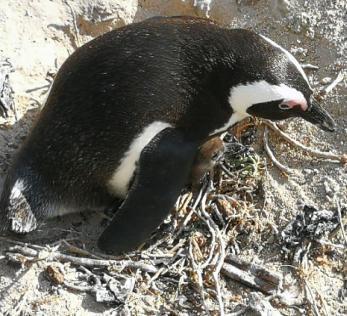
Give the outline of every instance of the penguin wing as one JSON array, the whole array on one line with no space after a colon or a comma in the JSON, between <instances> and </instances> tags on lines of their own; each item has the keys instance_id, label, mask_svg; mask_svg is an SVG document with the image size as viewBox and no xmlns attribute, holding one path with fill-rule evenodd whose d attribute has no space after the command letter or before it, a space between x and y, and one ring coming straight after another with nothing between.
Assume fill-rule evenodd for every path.
<instances>
[{"instance_id":1,"label":"penguin wing","mask_svg":"<svg viewBox=\"0 0 347 316\"><path fill-rule=\"evenodd\" d=\"M183 133L177 129L167 128L154 137L141 153L136 174L132 185L125 200L117 212L109 225L99 238L98 245L100 249L117 254L133 250L140 246L161 223L169 213L176 201L190 174L192 166L198 146L197 142L186 140Z\"/></svg>"}]
</instances>

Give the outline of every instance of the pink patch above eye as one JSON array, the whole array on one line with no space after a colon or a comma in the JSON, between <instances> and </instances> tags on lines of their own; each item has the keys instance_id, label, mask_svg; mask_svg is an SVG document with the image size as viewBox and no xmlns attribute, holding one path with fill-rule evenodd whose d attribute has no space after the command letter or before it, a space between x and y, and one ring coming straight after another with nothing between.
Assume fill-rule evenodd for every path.
<instances>
[{"instance_id":1,"label":"pink patch above eye","mask_svg":"<svg viewBox=\"0 0 347 316\"><path fill-rule=\"evenodd\" d=\"M302 111L306 111L308 108L307 101L304 99L293 99L289 100L285 100L284 99L283 104L287 105L290 108L300 107Z\"/></svg>"}]
</instances>

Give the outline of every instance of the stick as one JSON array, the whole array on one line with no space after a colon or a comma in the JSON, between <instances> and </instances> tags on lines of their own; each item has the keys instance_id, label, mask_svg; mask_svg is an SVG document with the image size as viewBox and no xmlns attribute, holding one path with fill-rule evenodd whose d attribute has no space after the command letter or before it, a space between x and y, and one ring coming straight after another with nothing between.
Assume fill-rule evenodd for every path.
<instances>
[{"instance_id":1,"label":"stick","mask_svg":"<svg viewBox=\"0 0 347 316\"><path fill-rule=\"evenodd\" d=\"M78 30L77 23L76 15L72 7L68 1L69 0L64 0L64 2L69 8L71 12L73 25L74 27L75 34L77 45L77 47L79 47L81 46L81 42L79 38L79 34Z\"/></svg>"},{"instance_id":2,"label":"stick","mask_svg":"<svg viewBox=\"0 0 347 316\"><path fill-rule=\"evenodd\" d=\"M226 263L222 266L226 265L226 270L230 269L229 270L238 274L237 278L243 277L245 275L242 272L243 270L247 275L245 279L247 283L250 275L253 279L251 283L252 287L259 288L262 292L267 293L271 293L278 292L282 287L282 277L278 274L270 271L256 264L251 263L241 259L237 256L230 254L225 258ZM242 271L236 270L229 267L230 265Z\"/></svg>"},{"instance_id":3,"label":"stick","mask_svg":"<svg viewBox=\"0 0 347 316\"><path fill-rule=\"evenodd\" d=\"M102 259L101 257L94 254L88 251L75 246L71 244L67 241L66 240L62 240L63 243L68 247L68 251L69 251L76 254L83 256L87 256L96 259Z\"/></svg>"},{"instance_id":4,"label":"stick","mask_svg":"<svg viewBox=\"0 0 347 316\"><path fill-rule=\"evenodd\" d=\"M317 293L318 294L322 304L325 315L328 316L332 314L330 313L329 313L327 305L325 300L323 296L320 292L320 291L317 290L317 288L315 289Z\"/></svg>"},{"instance_id":5,"label":"stick","mask_svg":"<svg viewBox=\"0 0 347 316\"><path fill-rule=\"evenodd\" d=\"M301 67L304 69L318 70L319 68L318 66L314 65L307 63L309 64L301 64Z\"/></svg>"},{"instance_id":6,"label":"stick","mask_svg":"<svg viewBox=\"0 0 347 316\"><path fill-rule=\"evenodd\" d=\"M29 93L44 89L47 89L48 92L48 89L46 88L49 88L51 84L47 84L45 85L34 88L31 88L24 91L27 93Z\"/></svg>"},{"instance_id":7,"label":"stick","mask_svg":"<svg viewBox=\"0 0 347 316\"><path fill-rule=\"evenodd\" d=\"M149 280L148 285L147 287L149 288L153 282L157 279L162 275L173 269L181 261L185 259L183 258L181 258L174 262L179 255L183 252L183 248L181 248L177 253L175 257L170 260L166 265L166 267L164 267L160 268L154 276Z\"/></svg>"},{"instance_id":8,"label":"stick","mask_svg":"<svg viewBox=\"0 0 347 316\"><path fill-rule=\"evenodd\" d=\"M195 201L192 208L187 215L180 226L179 230L175 233L173 238L171 239L174 240L181 234L183 230L186 226L190 220L196 208L200 202L200 201L202 197L204 189L203 185L199 192L198 196Z\"/></svg>"},{"instance_id":9,"label":"stick","mask_svg":"<svg viewBox=\"0 0 347 316\"><path fill-rule=\"evenodd\" d=\"M202 275L202 270L200 266L195 260L193 253L192 240L190 240L189 247L189 254L191 261L190 259L194 272L196 273L198 280L198 287L201 300L202 304L207 315L210 315L210 313L206 303L205 297L203 280Z\"/></svg>"},{"instance_id":10,"label":"stick","mask_svg":"<svg viewBox=\"0 0 347 316\"><path fill-rule=\"evenodd\" d=\"M222 269L222 273L228 277L234 280L242 283L246 285L247 286L260 290L260 288L254 280L254 276L249 275L248 273L232 265L225 263L224 262Z\"/></svg>"},{"instance_id":11,"label":"stick","mask_svg":"<svg viewBox=\"0 0 347 316\"><path fill-rule=\"evenodd\" d=\"M47 248L39 245L33 244L31 244L15 240L13 240L3 236L0 236L0 241L2 241L13 244L18 245L22 245L20 246L26 247L30 245L30 247L40 250L46 249Z\"/></svg>"},{"instance_id":12,"label":"stick","mask_svg":"<svg viewBox=\"0 0 347 316\"><path fill-rule=\"evenodd\" d=\"M339 220L340 225L343 238L344 238L344 243L346 247L347 244L347 238L344 227L343 220L342 221L341 206L339 200L336 199L337 209Z\"/></svg>"},{"instance_id":13,"label":"stick","mask_svg":"<svg viewBox=\"0 0 347 316\"><path fill-rule=\"evenodd\" d=\"M325 96L326 95L330 93L344 78L344 74L343 71L340 71L335 80L325 88L324 88L322 92L323 92Z\"/></svg>"},{"instance_id":14,"label":"stick","mask_svg":"<svg viewBox=\"0 0 347 316\"><path fill-rule=\"evenodd\" d=\"M322 245L325 245L339 249L340 249L344 250L345 248L345 246L341 244L336 244L326 241L325 241L321 239L317 240L316 241Z\"/></svg>"},{"instance_id":15,"label":"stick","mask_svg":"<svg viewBox=\"0 0 347 316\"><path fill-rule=\"evenodd\" d=\"M223 303L221 287L220 282L220 273L223 266L225 255L225 244L219 229L218 228L217 235L217 236L219 240L219 244L220 252L219 254L217 263L213 272L213 276L217 295L217 299L219 304L219 312L221 316L225 315L224 314L224 303Z\"/></svg>"},{"instance_id":16,"label":"stick","mask_svg":"<svg viewBox=\"0 0 347 316\"><path fill-rule=\"evenodd\" d=\"M140 262L136 262L129 260L122 260L118 261L114 260L110 260L94 259L82 257L77 257L69 255L66 255L56 251L49 252L45 258L40 257L40 252L36 250L18 245L15 246L10 248L8 253L12 254L16 252L25 256L36 257L36 259L43 260L43 259L56 260L63 262L70 262L76 265L86 266L93 267L107 267L111 265L116 265L121 266L122 269L126 268L135 269L135 270L139 269L145 272L151 273L155 273L159 270L155 266L148 264Z\"/></svg>"},{"instance_id":17,"label":"stick","mask_svg":"<svg viewBox=\"0 0 347 316\"><path fill-rule=\"evenodd\" d=\"M187 197L183 203L179 210L180 211L184 209L186 209L190 202L193 197L193 194L190 192L187 196Z\"/></svg>"},{"instance_id":18,"label":"stick","mask_svg":"<svg viewBox=\"0 0 347 316\"><path fill-rule=\"evenodd\" d=\"M217 256L217 263L214 270L212 274L214 279L217 298L219 306L219 312L221 316L225 315L224 314L224 305L222 297L220 282L219 278L220 276L220 272L222 268L224 262L225 256L225 244L220 231L218 227L206 211L206 199L207 195L206 193L202 199L201 205L201 209L202 215L206 218L209 223L209 229L215 233L211 237L217 236L219 243L219 252ZM212 181L209 181L211 189ZM212 246L211 249L215 249Z\"/></svg>"},{"instance_id":19,"label":"stick","mask_svg":"<svg viewBox=\"0 0 347 316\"><path fill-rule=\"evenodd\" d=\"M210 222L205 218L199 214L198 214L199 216L205 223L208 227L210 231L211 235L211 243L209 253L207 258L201 265L202 269L204 269L212 262L214 251L216 247L216 234L212 227Z\"/></svg>"},{"instance_id":20,"label":"stick","mask_svg":"<svg viewBox=\"0 0 347 316\"><path fill-rule=\"evenodd\" d=\"M270 127L272 129L277 133L284 139L293 145L305 151L314 156L328 159L337 160L342 163L347 163L347 154L340 155L328 152L322 152L308 147L297 141L293 139L287 134L281 130L279 128L276 124L268 120L263 120L263 123Z\"/></svg>"},{"instance_id":21,"label":"stick","mask_svg":"<svg viewBox=\"0 0 347 316\"><path fill-rule=\"evenodd\" d=\"M282 283L282 279L280 275L273 273L261 266L247 261L240 258L240 257L230 254L225 258L225 261L236 266L245 271L249 271L258 277L260 277L265 280L268 281L277 287L281 287Z\"/></svg>"},{"instance_id":22,"label":"stick","mask_svg":"<svg viewBox=\"0 0 347 316\"><path fill-rule=\"evenodd\" d=\"M279 162L275 157L269 146L268 137L268 129L266 125L264 129L263 139L264 147L266 152L271 160L278 169L285 174L292 174L293 172L292 170Z\"/></svg>"},{"instance_id":23,"label":"stick","mask_svg":"<svg viewBox=\"0 0 347 316\"><path fill-rule=\"evenodd\" d=\"M306 295L306 297L310 304L312 308L313 312L315 316L320 316L320 314L316 303L314 297L313 293L309 285L305 279L303 279ZM310 295L310 299L309 297Z\"/></svg>"},{"instance_id":24,"label":"stick","mask_svg":"<svg viewBox=\"0 0 347 316\"><path fill-rule=\"evenodd\" d=\"M96 290L93 286L80 286L72 284L68 282L64 281L64 286L69 289L76 291L85 292L93 294L97 291Z\"/></svg>"}]
</instances>

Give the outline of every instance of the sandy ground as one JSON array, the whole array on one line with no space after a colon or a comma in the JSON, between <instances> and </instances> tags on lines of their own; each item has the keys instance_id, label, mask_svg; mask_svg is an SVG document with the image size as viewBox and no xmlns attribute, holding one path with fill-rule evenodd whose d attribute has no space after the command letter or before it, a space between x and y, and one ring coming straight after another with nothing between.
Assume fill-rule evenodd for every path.
<instances>
[{"instance_id":1,"label":"sandy ground","mask_svg":"<svg viewBox=\"0 0 347 316\"><path fill-rule=\"evenodd\" d=\"M209 16L221 25L228 27L240 27L253 29L268 36L292 52L301 63L318 65L320 69L306 71L314 88L321 89L328 84L342 71L346 70L346 16L347 4L345 0L312 1L300 0L189 1L129 0L89 0L65 1L32 0L14 1L0 0L0 59L8 58L15 68L10 77L15 99L17 118L13 115L7 119L0 119L0 175L3 179L14 152L29 130L47 93L51 76L74 49L92 38L112 29L156 15L180 15ZM312 205L320 209L336 210L336 199L343 207L347 207L347 167L332 161L316 159L291 146L273 134L269 139L277 158L293 169L294 173L286 178L269 163L259 182L262 193L254 197L259 200L257 218L272 223L279 231L302 210L302 205ZM93 315L119 313L105 303L97 303L91 295L69 290L61 286L52 286L43 273L45 262L40 262L21 270L2 259L0 265L0 314L16 315L14 308L23 300L25 306L21 308L23 315ZM282 124L283 128L294 138L311 147L342 154L347 152L347 125L346 80L343 80L325 100L324 105L336 120L338 128L335 134L326 133L300 120L292 120ZM343 266L327 261L326 265L318 265L316 260L306 276L317 296L324 297L326 308L321 310L322 315L342 315L347 313L345 302L341 294L344 284ZM79 215L74 215L48 222L37 234L32 235L30 240L42 244L77 235L84 239L89 238L90 245L96 237L95 224L101 221L100 214L86 218ZM275 234L260 230L253 243L249 243L239 254L245 258L250 258L283 274L288 284L295 284L294 276L289 269L284 269ZM159 312L161 303L171 307L171 313L175 315L175 302L168 302L171 298L151 296L145 304L153 307L152 312L133 309L131 314L171 314L167 311ZM231 301L239 294L246 296L248 292L234 282L225 291L225 299ZM306 307L281 311L286 315L300 315L308 313ZM255 145L256 150L261 159L267 159L262 147ZM0 242L1 253L10 246L7 242ZM132 306L142 299L134 295ZM342 239L336 239L334 243L343 244ZM200 313L192 307L191 314ZM136 273L135 278L147 278Z\"/></svg>"}]
</instances>

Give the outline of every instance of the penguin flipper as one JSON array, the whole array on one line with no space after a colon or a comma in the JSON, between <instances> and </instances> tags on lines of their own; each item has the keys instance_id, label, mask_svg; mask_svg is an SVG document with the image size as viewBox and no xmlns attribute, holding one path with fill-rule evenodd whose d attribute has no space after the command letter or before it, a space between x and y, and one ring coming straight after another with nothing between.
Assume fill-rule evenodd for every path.
<instances>
[{"instance_id":1,"label":"penguin flipper","mask_svg":"<svg viewBox=\"0 0 347 316\"><path fill-rule=\"evenodd\" d=\"M161 223L169 213L176 201L190 174L191 169L198 146L198 142L188 141L184 138L183 133L178 130L171 128L167 128L154 137L141 153L135 178L126 198L109 225L102 234L98 241L99 248L107 252L117 254L133 250L140 246Z\"/></svg>"}]
</instances>

